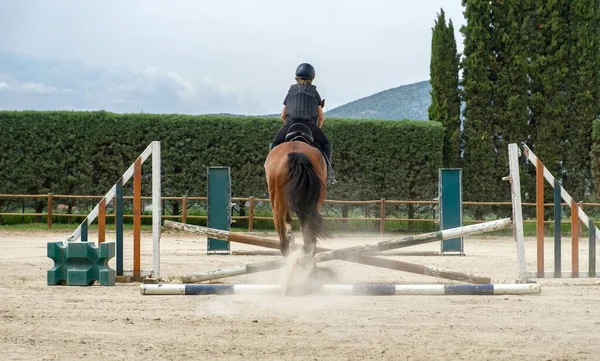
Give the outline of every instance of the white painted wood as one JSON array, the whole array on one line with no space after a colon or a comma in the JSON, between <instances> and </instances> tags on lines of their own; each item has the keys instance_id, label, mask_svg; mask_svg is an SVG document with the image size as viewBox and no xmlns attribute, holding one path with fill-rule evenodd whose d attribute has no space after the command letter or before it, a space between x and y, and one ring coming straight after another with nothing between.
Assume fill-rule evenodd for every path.
<instances>
[{"instance_id":1,"label":"white painted wood","mask_svg":"<svg viewBox=\"0 0 600 361\"><path fill-rule=\"evenodd\" d=\"M154 147L157 146L153 144L158 142L158 150L160 153L160 142L155 141L150 143L139 157L142 163L152 154ZM100 201L94 208L82 223L85 222L89 225L93 223L97 217L99 212L99 207ZM63 244L76 241L80 238L81 234L81 223L74 232L70 236L63 240ZM123 183L121 184L125 185L128 180L133 176L134 171L135 161L127 170L122 177ZM107 193L104 197L106 206L115 197L116 193L116 183ZM159 173L160 175L160 154L158 162ZM154 192L154 184L153 186L153 194ZM153 175L154 178L154 172ZM159 192L160 195L160 189Z\"/></svg>"},{"instance_id":2,"label":"white painted wood","mask_svg":"<svg viewBox=\"0 0 600 361\"><path fill-rule=\"evenodd\" d=\"M141 158L141 163L143 164L147 158L151 155L152 151L152 143L147 146L147 147L140 156L136 158L136 159L122 176L122 180L123 180L122 184L125 185L133 175L134 173L135 161L136 163L137 159Z\"/></svg>"},{"instance_id":3,"label":"white painted wood","mask_svg":"<svg viewBox=\"0 0 600 361\"><path fill-rule=\"evenodd\" d=\"M161 153L160 142L154 140L152 143L152 216L153 252L153 268L155 272L155 277L160 279L160 251L161 229L162 201L161 203Z\"/></svg>"},{"instance_id":4,"label":"white painted wood","mask_svg":"<svg viewBox=\"0 0 600 361\"><path fill-rule=\"evenodd\" d=\"M524 239L523 222L521 197L521 193L519 165L519 159L520 151L516 143L512 143L508 145L509 159L509 164L511 188L513 219L513 231L517 247L518 273L518 281L525 283L527 279L526 261Z\"/></svg>"},{"instance_id":5,"label":"white painted wood","mask_svg":"<svg viewBox=\"0 0 600 361\"><path fill-rule=\"evenodd\" d=\"M143 295L186 295L186 289L195 290L197 291L202 289L211 290L214 286L210 285L160 284L140 284L140 293ZM281 285L271 284L247 284L245 285L228 285L232 290L232 294L237 295L283 295L285 290ZM541 285L537 284L494 284L482 286L492 286L494 290L490 293L485 293L482 295L510 295L541 294ZM447 294L445 285L439 285L432 284L428 285L393 285L395 289L395 295L434 295L438 296L447 295L455 295L451 292ZM325 284L315 292L325 295L344 295L349 296L356 295L357 285L349 284ZM468 285L474 289L479 285ZM462 295L471 295L471 293L467 292ZM192 295L198 295L202 293L195 293ZM374 292L374 296L379 295Z\"/></svg>"},{"instance_id":6,"label":"white painted wood","mask_svg":"<svg viewBox=\"0 0 600 361\"><path fill-rule=\"evenodd\" d=\"M154 271L152 270L140 270L140 277L153 277L154 279ZM129 270L131 269L127 270L123 270L123 276L132 277L134 276L133 270Z\"/></svg>"},{"instance_id":7,"label":"white painted wood","mask_svg":"<svg viewBox=\"0 0 600 361\"><path fill-rule=\"evenodd\" d=\"M494 295L510 295L533 294L541 294L541 285L537 284L494 284Z\"/></svg>"}]
</instances>

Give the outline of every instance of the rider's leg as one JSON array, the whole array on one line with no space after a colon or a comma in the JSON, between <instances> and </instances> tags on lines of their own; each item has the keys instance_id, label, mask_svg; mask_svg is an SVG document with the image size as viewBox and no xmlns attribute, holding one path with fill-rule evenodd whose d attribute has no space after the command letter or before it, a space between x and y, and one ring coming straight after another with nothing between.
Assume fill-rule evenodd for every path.
<instances>
[{"instance_id":1,"label":"rider's leg","mask_svg":"<svg viewBox=\"0 0 600 361\"><path fill-rule=\"evenodd\" d=\"M287 123L283 125L283 126L278 132L270 145L270 150L276 146L284 142L285 141L285 137L291 124Z\"/></svg>"},{"instance_id":2,"label":"rider's leg","mask_svg":"<svg viewBox=\"0 0 600 361\"><path fill-rule=\"evenodd\" d=\"M326 155L329 160L330 161L331 161L332 151L332 147L331 143L326 143L328 144L324 145L323 150L324 151Z\"/></svg>"},{"instance_id":3,"label":"rider's leg","mask_svg":"<svg viewBox=\"0 0 600 361\"><path fill-rule=\"evenodd\" d=\"M328 167L328 182L332 184L335 183L333 167L332 169L331 162L332 149L331 144L326 136L322 130L316 125L312 127L313 138L317 144L323 151L326 155Z\"/></svg>"}]
</instances>

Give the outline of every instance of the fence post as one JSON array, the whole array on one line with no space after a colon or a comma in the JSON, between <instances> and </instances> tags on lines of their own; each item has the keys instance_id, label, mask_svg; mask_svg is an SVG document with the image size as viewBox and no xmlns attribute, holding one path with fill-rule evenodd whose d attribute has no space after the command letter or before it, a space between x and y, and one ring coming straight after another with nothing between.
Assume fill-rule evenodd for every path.
<instances>
[{"instance_id":1,"label":"fence post","mask_svg":"<svg viewBox=\"0 0 600 361\"><path fill-rule=\"evenodd\" d=\"M47 210L47 228L49 231L52 227L52 210L53 206L52 205L53 195L52 193L48 193Z\"/></svg>"},{"instance_id":2,"label":"fence post","mask_svg":"<svg viewBox=\"0 0 600 361\"><path fill-rule=\"evenodd\" d=\"M251 232L253 231L253 226L254 206L254 196L251 196L249 199L249 210L248 227L248 231Z\"/></svg>"},{"instance_id":3,"label":"fence post","mask_svg":"<svg viewBox=\"0 0 600 361\"><path fill-rule=\"evenodd\" d=\"M381 203L380 208L380 234L384 234L385 224L385 212L386 214L385 205L385 198L381 198L380 203Z\"/></svg>"},{"instance_id":4,"label":"fence post","mask_svg":"<svg viewBox=\"0 0 600 361\"><path fill-rule=\"evenodd\" d=\"M182 223L187 223L187 194L183 196L182 201Z\"/></svg>"}]
</instances>

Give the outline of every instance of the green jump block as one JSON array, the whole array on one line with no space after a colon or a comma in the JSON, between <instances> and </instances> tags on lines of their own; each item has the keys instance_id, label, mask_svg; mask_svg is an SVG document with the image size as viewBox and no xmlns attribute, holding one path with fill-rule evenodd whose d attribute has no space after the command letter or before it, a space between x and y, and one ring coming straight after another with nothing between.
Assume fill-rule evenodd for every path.
<instances>
[{"instance_id":1,"label":"green jump block","mask_svg":"<svg viewBox=\"0 0 600 361\"><path fill-rule=\"evenodd\" d=\"M115 256L115 242L104 242L97 248L94 242L73 242L63 245L63 242L49 242L47 245L47 256L54 261L54 265L51 269L47 271L47 285L87 286L92 285L96 280L100 285L107 286L111 286L115 284L116 276L116 271L112 269L108 266L109 259Z\"/></svg>"}]
</instances>

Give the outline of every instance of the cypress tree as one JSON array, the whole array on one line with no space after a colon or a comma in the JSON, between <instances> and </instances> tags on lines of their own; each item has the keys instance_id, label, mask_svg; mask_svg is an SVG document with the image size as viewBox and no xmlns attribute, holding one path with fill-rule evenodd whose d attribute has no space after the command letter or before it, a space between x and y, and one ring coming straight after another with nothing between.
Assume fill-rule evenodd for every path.
<instances>
[{"instance_id":1,"label":"cypress tree","mask_svg":"<svg viewBox=\"0 0 600 361\"><path fill-rule=\"evenodd\" d=\"M568 55L570 72L566 78L566 88L571 102L568 116L564 119L566 140L564 147L564 187L578 200L582 200L586 193L591 190L591 162L590 158L592 121L598 116L598 91L600 84L600 0L577 0L570 2L568 14L568 38L569 44Z\"/></svg>"},{"instance_id":2,"label":"cypress tree","mask_svg":"<svg viewBox=\"0 0 600 361\"><path fill-rule=\"evenodd\" d=\"M460 151L459 145L460 123L460 99L458 90L459 56L457 49L452 20L447 26L444 12L442 8L432 30L430 70L431 94L431 104L428 110L429 114L429 119L441 122L445 128L444 147L444 167L459 167Z\"/></svg>"},{"instance_id":3,"label":"cypress tree","mask_svg":"<svg viewBox=\"0 0 600 361\"><path fill-rule=\"evenodd\" d=\"M567 16L568 12L568 2L536 0L530 25L532 26L529 52L530 56L529 74L530 78L530 98L531 122L534 128L531 135L533 142L533 150L542 160L547 168L557 177L561 180L565 152L564 145L566 141L566 120L570 115L570 101L566 86L566 82L569 71L569 50L567 38L568 30Z\"/></svg>"},{"instance_id":4,"label":"cypress tree","mask_svg":"<svg viewBox=\"0 0 600 361\"><path fill-rule=\"evenodd\" d=\"M507 183L502 181L502 177L508 173L508 144L513 143L521 144L527 143L529 134L528 83L527 65L528 55L527 17L531 12L531 1L527 0L520 1L491 1L493 19L492 50L494 56L491 66L493 97L494 124L493 131L494 146L497 151L497 156L492 170L499 194L505 199L510 199L510 189ZM523 177L521 185L527 189L534 186L535 177ZM525 163L522 158L522 171L531 171L531 165ZM503 208L507 212L512 211L507 208Z\"/></svg>"},{"instance_id":5,"label":"cypress tree","mask_svg":"<svg viewBox=\"0 0 600 361\"><path fill-rule=\"evenodd\" d=\"M494 123L492 69L494 58L492 51L492 32L491 3L477 0L461 0L465 10L466 25L461 28L461 32L464 36L464 57L462 63L463 74L462 83L462 95L465 102L464 115L464 144L463 163L464 197L468 201L499 200L503 198L497 193L494 171L497 149L495 148L493 136ZM484 211L483 207L476 207L475 218L481 218Z\"/></svg>"}]
</instances>

